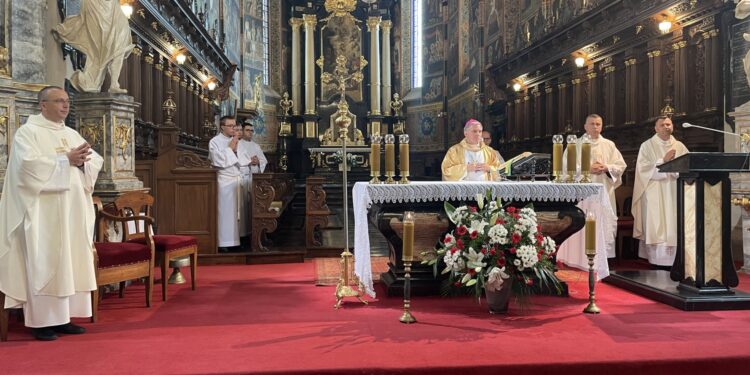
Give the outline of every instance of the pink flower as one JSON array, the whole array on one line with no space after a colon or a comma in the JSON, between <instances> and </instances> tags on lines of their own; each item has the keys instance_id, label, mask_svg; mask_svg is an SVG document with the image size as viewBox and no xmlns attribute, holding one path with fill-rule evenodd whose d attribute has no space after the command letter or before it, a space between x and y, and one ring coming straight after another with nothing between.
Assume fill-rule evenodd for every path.
<instances>
[{"instance_id":1,"label":"pink flower","mask_svg":"<svg viewBox=\"0 0 750 375\"><path fill-rule=\"evenodd\" d=\"M515 247L511 247L509 250L512 254L516 254L516 249Z\"/></svg>"},{"instance_id":2,"label":"pink flower","mask_svg":"<svg viewBox=\"0 0 750 375\"><path fill-rule=\"evenodd\" d=\"M478 236L478 230L477 232L476 230L471 232L470 237L472 240L477 238Z\"/></svg>"}]
</instances>

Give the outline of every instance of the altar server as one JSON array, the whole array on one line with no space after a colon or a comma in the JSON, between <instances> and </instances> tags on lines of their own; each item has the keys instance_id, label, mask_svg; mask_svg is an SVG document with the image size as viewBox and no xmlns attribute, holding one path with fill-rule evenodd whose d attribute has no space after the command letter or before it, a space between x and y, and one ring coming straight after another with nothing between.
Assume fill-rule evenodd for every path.
<instances>
[{"instance_id":1,"label":"altar server","mask_svg":"<svg viewBox=\"0 0 750 375\"><path fill-rule=\"evenodd\" d=\"M103 160L78 132L63 123L69 112L69 97L61 87L46 87L37 94L42 114L31 116L15 133L8 162L0 204L0 290L5 296L5 308L23 307L26 327L31 327L35 339L48 341L57 339L57 334L84 334L85 329L69 322L71 317L90 317L92 313L91 293L97 286L94 267L93 235L95 220L92 192Z\"/></svg>"},{"instance_id":2,"label":"altar server","mask_svg":"<svg viewBox=\"0 0 750 375\"><path fill-rule=\"evenodd\" d=\"M640 240L639 249L639 256L648 260L651 264L659 266L670 266L674 264L677 240L677 213L676 180L680 176L676 173L663 173L658 171L657 166L689 152L685 145L672 136L673 126L671 119L665 116L657 117L655 125L655 135L641 144L637 160L632 205L632 212L634 219L633 237ZM685 215L691 215L694 210L694 205L686 205Z\"/></svg>"},{"instance_id":3,"label":"altar server","mask_svg":"<svg viewBox=\"0 0 750 375\"><path fill-rule=\"evenodd\" d=\"M459 143L451 147L447 152L441 166L444 181L478 181L495 180L498 175L498 169L501 167L501 163L498 159L496 151L485 144L482 139L482 124L478 121L474 119L470 119L465 123L464 130L464 139Z\"/></svg>"},{"instance_id":4,"label":"altar server","mask_svg":"<svg viewBox=\"0 0 750 375\"><path fill-rule=\"evenodd\" d=\"M242 132L242 138L239 142L238 147L238 156L240 164L241 180L242 191L241 198L242 203L241 206L242 212L240 218L239 231L241 237L247 236L249 227L248 222L251 213L250 200L250 196L252 184L252 173L263 173L268 162L260 146L253 140L254 130L251 120L246 120L243 125Z\"/></svg>"},{"instance_id":5,"label":"altar server","mask_svg":"<svg viewBox=\"0 0 750 375\"><path fill-rule=\"evenodd\" d=\"M240 200L241 180L240 161L238 157L238 147L242 133L238 126L236 130L236 119L231 116L223 116L220 120L221 133L215 136L209 143L209 156L212 166L217 169L218 190L218 246L220 252L227 252L229 248L239 246L240 242L239 225L242 214L240 210L241 204Z\"/></svg>"}]
</instances>

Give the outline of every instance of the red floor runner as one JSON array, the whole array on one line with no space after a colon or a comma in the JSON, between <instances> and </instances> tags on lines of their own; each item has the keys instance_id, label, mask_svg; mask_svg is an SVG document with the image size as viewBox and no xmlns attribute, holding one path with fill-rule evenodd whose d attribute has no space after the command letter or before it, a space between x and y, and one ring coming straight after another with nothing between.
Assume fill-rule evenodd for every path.
<instances>
[{"instance_id":1,"label":"red floor runner","mask_svg":"<svg viewBox=\"0 0 750 375\"><path fill-rule=\"evenodd\" d=\"M597 284L598 304L604 312L596 316L581 314L587 298L587 275L568 272L571 297L535 297L529 311L520 311L514 304L508 316L493 316L470 298L414 297L413 312L420 323L406 326L400 323L401 301L397 298L387 298L379 288L379 298L366 307L350 299L341 310L334 310L334 287L315 287L313 263L275 265L201 266L198 291L191 291L188 284L170 287L170 301L161 303L160 287L155 290L153 308L145 309L142 285L128 288L125 298L107 297L102 304L98 324L82 323L90 332L77 336L65 336L54 342L34 342L27 329L13 319L9 342L0 343L0 374L89 373L93 374L282 373L398 373L449 374L468 371L472 374L496 374L506 370L520 373L579 374L605 370L607 375L632 374L744 373L750 366L750 311L684 312L643 298L602 283ZM747 291L750 277L742 274L741 287Z\"/></svg>"}]
</instances>

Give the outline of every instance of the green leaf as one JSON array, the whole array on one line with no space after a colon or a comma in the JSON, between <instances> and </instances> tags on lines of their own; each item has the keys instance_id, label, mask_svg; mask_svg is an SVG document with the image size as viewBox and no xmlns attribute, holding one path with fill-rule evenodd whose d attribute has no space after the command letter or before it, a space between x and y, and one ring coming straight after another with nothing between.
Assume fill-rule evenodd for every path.
<instances>
[{"instance_id":1,"label":"green leaf","mask_svg":"<svg viewBox=\"0 0 750 375\"><path fill-rule=\"evenodd\" d=\"M466 286L472 286L476 284L477 282L477 280L476 279L473 279L469 280L466 284Z\"/></svg>"},{"instance_id":2,"label":"green leaf","mask_svg":"<svg viewBox=\"0 0 750 375\"><path fill-rule=\"evenodd\" d=\"M456 208L448 202L444 202L444 209L445 211L452 223L457 224L457 222L453 219Z\"/></svg>"},{"instance_id":3,"label":"green leaf","mask_svg":"<svg viewBox=\"0 0 750 375\"><path fill-rule=\"evenodd\" d=\"M465 274L461 281L462 284L465 284L471 280L471 276L468 272L467 274Z\"/></svg>"},{"instance_id":4,"label":"green leaf","mask_svg":"<svg viewBox=\"0 0 750 375\"><path fill-rule=\"evenodd\" d=\"M450 272L451 270L450 268L446 267L441 273L441 274L445 274Z\"/></svg>"}]
</instances>

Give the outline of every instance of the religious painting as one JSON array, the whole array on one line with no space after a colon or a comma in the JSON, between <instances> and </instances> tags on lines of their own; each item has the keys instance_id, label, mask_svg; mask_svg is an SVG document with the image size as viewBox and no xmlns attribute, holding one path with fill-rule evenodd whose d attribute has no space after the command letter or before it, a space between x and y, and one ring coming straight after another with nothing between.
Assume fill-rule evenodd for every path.
<instances>
[{"instance_id":1,"label":"religious painting","mask_svg":"<svg viewBox=\"0 0 750 375\"><path fill-rule=\"evenodd\" d=\"M207 9L205 10L206 14L206 21L204 25L207 30L211 36L215 41L218 41L221 34L220 25L221 11L221 0L207 0Z\"/></svg>"},{"instance_id":2,"label":"religious painting","mask_svg":"<svg viewBox=\"0 0 750 375\"><path fill-rule=\"evenodd\" d=\"M425 80L423 99L424 102L431 102L439 100L442 101L443 93L443 79L442 75L437 77L426 77Z\"/></svg>"},{"instance_id":3,"label":"religious painting","mask_svg":"<svg viewBox=\"0 0 750 375\"><path fill-rule=\"evenodd\" d=\"M273 114L274 107L271 105L264 105L253 122L254 134L253 139L261 148L265 152L275 152L279 126L278 119Z\"/></svg>"},{"instance_id":4,"label":"religious painting","mask_svg":"<svg viewBox=\"0 0 750 375\"><path fill-rule=\"evenodd\" d=\"M488 8L486 12L487 16L486 23L486 39L489 40L500 33L502 29L503 21L502 17L503 13L503 8L505 0L489 0L487 6Z\"/></svg>"},{"instance_id":5,"label":"religious painting","mask_svg":"<svg viewBox=\"0 0 750 375\"><path fill-rule=\"evenodd\" d=\"M357 25L357 21L351 16L345 16L341 17L332 17L321 29L321 34L320 32L323 63L321 73L333 73L336 65L336 57L343 56L347 58L347 64L348 72L353 72L361 69L360 64L360 58L363 54L362 49L362 29ZM328 83L321 83L321 102L330 103L338 93L337 87L334 82ZM355 101L363 101L362 83L360 82L347 87L346 95Z\"/></svg>"},{"instance_id":6,"label":"religious painting","mask_svg":"<svg viewBox=\"0 0 750 375\"><path fill-rule=\"evenodd\" d=\"M440 31L439 28L433 28L429 33L425 33L423 46L423 57L426 61L426 72L438 72L442 71L445 58L444 53L444 40Z\"/></svg>"},{"instance_id":7,"label":"religious painting","mask_svg":"<svg viewBox=\"0 0 750 375\"><path fill-rule=\"evenodd\" d=\"M249 108L254 98L254 90L255 78L260 75L262 77L264 73L265 65L264 66L265 50L263 35L263 24L261 0L250 0L244 2L244 6L242 48L243 52L242 81L241 96L243 107Z\"/></svg>"},{"instance_id":8,"label":"religious painting","mask_svg":"<svg viewBox=\"0 0 750 375\"><path fill-rule=\"evenodd\" d=\"M12 74L10 64L10 57L11 53L10 48L10 0L0 0L0 56L0 75L9 78Z\"/></svg>"},{"instance_id":9,"label":"religious painting","mask_svg":"<svg viewBox=\"0 0 750 375\"><path fill-rule=\"evenodd\" d=\"M436 103L427 105L410 107L408 114L407 112L406 130L410 137L411 141L411 151L416 152L442 151L444 148L443 133L439 128L439 120L438 115L441 111L442 103Z\"/></svg>"},{"instance_id":10,"label":"religious painting","mask_svg":"<svg viewBox=\"0 0 750 375\"><path fill-rule=\"evenodd\" d=\"M442 21L442 14L441 7L443 0L423 0L423 6L425 6L423 13L425 18L424 23L425 26L429 26L441 23Z\"/></svg>"},{"instance_id":11,"label":"religious painting","mask_svg":"<svg viewBox=\"0 0 750 375\"><path fill-rule=\"evenodd\" d=\"M449 144L454 144L463 139L463 124L470 118L474 117L472 96L473 90L468 90L452 98L448 101L447 110L449 114L449 120L447 132L447 136Z\"/></svg>"},{"instance_id":12,"label":"religious painting","mask_svg":"<svg viewBox=\"0 0 750 375\"><path fill-rule=\"evenodd\" d=\"M402 34L401 19L402 21L401 11L397 11L393 13L392 19L393 27L391 35L392 39L391 43L392 47L392 77L402 77L403 70L402 67L403 66L401 49L402 43ZM392 88L394 93L399 93L403 92L401 83L402 79L396 79L392 80Z\"/></svg>"},{"instance_id":13,"label":"religious painting","mask_svg":"<svg viewBox=\"0 0 750 375\"><path fill-rule=\"evenodd\" d=\"M224 24L225 46L225 52L231 63L240 64L240 15L239 0L224 0L223 16Z\"/></svg>"},{"instance_id":14,"label":"religious painting","mask_svg":"<svg viewBox=\"0 0 750 375\"><path fill-rule=\"evenodd\" d=\"M472 54L473 47L472 44L476 43L472 34L472 25L477 25L476 12L476 8L478 8L478 4L473 4L478 0L459 0L458 21L456 33L452 33L448 35L458 35L457 56L458 54L458 80L459 84L465 83L468 78L468 70L477 65L476 56Z\"/></svg>"}]
</instances>

